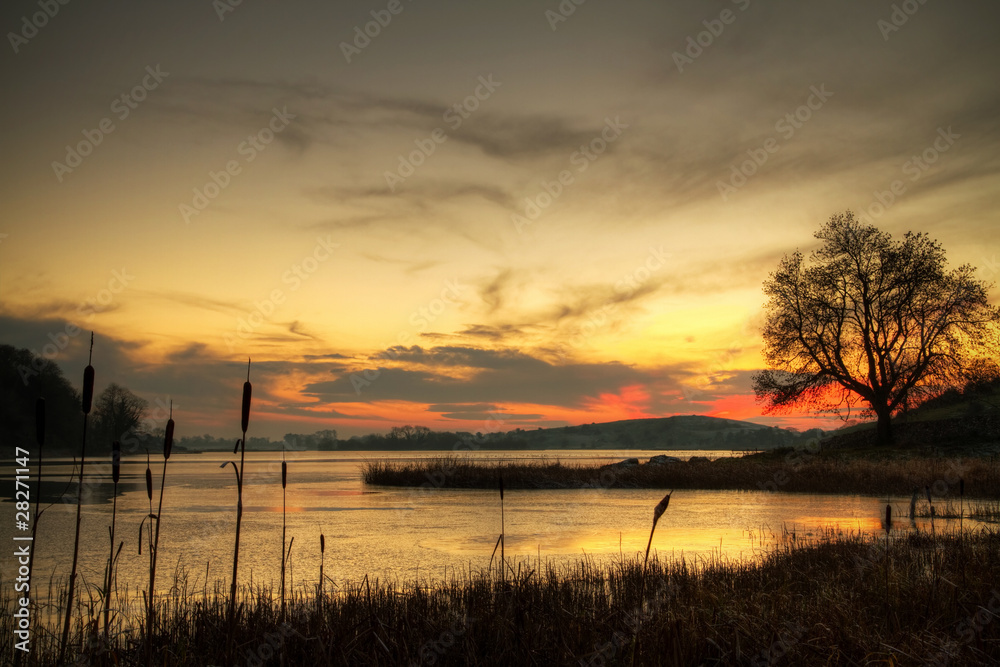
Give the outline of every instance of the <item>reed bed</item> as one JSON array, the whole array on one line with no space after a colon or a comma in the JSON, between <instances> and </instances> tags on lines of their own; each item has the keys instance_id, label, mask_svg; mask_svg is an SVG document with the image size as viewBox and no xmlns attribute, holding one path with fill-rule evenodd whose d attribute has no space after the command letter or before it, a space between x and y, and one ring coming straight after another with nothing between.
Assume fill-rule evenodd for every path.
<instances>
[{"instance_id":1,"label":"reed bed","mask_svg":"<svg viewBox=\"0 0 1000 667\"><path fill-rule=\"evenodd\" d=\"M789 492L908 496L915 490L930 486L936 495L958 494L959 475L963 479L966 496L978 498L1000 498L1000 461L982 458L972 459L933 458L889 459L829 458L794 453L790 455L749 456L689 462L684 461L657 465L645 463L635 466L609 465L565 465L558 462L517 463L485 462L459 457L447 457L415 462L377 460L366 463L362 472L363 482L373 485L445 488L495 488L497 476L502 475L507 489L602 488L700 489L765 490Z\"/></svg>"},{"instance_id":2,"label":"reed bed","mask_svg":"<svg viewBox=\"0 0 1000 667\"><path fill-rule=\"evenodd\" d=\"M175 571L172 593L158 597L152 639L154 664L187 665L223 664L410 665L565 664L604 665L629 664L632 650L637 650L636 664L819 664L976 665L1000 662L1000 540L997 531L983 530L961 534L868 536L829 533L810 544L789 540L754 562L716 557L694 563L639 554L604 563L585 558L571 566L555 566L532 559L518 560L505 577L487 569L452 575L450 580L430 586L417 583L402 586L377 580L346 583L318 599L313 587L290 591L284 624L278 591L269 586L240 586L236 631L228 638L228 582L192 584L186 571ZM145 609L138 590L127 591L106 643L96 621L99 605L82 595L68 648L70 660L95 665L145 665ZM26 665L51 665L59 652L58 618L36 629ZM11 656L11 582L0 581L0 653ZM47 604L56 610L65 599L65 582L54 582ZM233 656L226 655L227 639L233 641Z\"/></svg>"}]
</instances>

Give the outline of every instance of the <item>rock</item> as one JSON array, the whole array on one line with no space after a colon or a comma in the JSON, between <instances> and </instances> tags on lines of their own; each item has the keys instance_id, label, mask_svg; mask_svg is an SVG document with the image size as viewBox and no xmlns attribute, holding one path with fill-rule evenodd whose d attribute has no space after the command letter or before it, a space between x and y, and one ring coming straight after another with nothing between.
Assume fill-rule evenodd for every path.
<instances>
[{"instance_id":1,"label":"rock","mask_svg":"<svg viewBox=\"0 0 1000 667\"><path fill-rule=\"evenodd\" d=\"M701 456L693 456L688 459L688 463L708 463L711 461L707 457Z\"/></svg>"},{"instance_id":2,"label":"rock","mask_svg":"<svg viewBox=\"0 0 1000 667\"><path fill-rule=\"evenodd\" d=\"M610 465L613 467L625 467L638 466L639 462L638 458L628 458L616 463Z\"/></svg>"},{"instance_id":3,"label":"rock","mask_svg":"<svg viewBox=\"0 0 1000 667\"><path fill-rule=\"evenodd\" d=\"M676 457L664 455L658 455L650 458L648 462L649 465L663 465L680 462L680 459Z\"/></svg>"}]
</instances>

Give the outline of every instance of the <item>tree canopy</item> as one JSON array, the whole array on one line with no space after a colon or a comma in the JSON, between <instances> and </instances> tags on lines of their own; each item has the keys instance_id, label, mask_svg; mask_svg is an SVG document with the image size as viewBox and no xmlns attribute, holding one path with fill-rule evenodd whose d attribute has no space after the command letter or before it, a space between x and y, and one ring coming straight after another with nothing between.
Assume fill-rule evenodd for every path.
<instances>
[{"instance_id":1,"label":"tree canopy","mask_svg":"<svg viewBox=\"0 0 1000 667\"><path fill-rule=\"evenodd\" d=\"M67 380L58 366L50 360L33 355L31 351L0 344L0 441L9 443L11 453L14 446L35 447L35 401L40 397L46 400L46 437L45 448L48 453L68 453L78 449L82 430L81 396Z\"/></svg>"},{"instance_id":2,"label":"tree canopy","mask_svg":"<svg viewBox=\"0 0 1000 667\"><path fill-rule=\"evenodd\" d=\"M148 401L136 395L128 389L116 383L110 383L95 400L94 410L95 434L100 443L108 444L116 440L122 440L125 434L138 429L146 414L148 407Z\"/></svg>"},{"instance_id":3,"label":"tree canopy","mask_svg":"<svg viewBox=\"0 0 1000 667\"><path fill-rule=\"evenodd\" d=\"M765 403L766 413L801 407L823 411L860 410L863 416L876 416L880 443L888 443L892 439L891 417L908 406L948 389L962 386L983 368L984 360L997 353L1000 312L987 298L991 285L975 278L975 268L967 264L947 271L943 246L923 233L908 232L898 241L874 226L861 224L850 211L834 215L814 235L823 243L807 260L800 251L785 256L764 284L766 321L763 330L766 369L754 377L753 384L758 401Z\"/></svg>"}]
</instances>

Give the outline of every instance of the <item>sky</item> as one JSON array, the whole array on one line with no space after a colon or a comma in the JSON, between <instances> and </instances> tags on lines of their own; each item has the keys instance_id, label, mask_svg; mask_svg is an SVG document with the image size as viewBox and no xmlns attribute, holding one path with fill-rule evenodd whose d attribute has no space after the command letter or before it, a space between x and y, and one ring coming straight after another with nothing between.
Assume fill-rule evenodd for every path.
<instances>
[{"instance_id":1,"label":"sky","mask_svg":"<svg viewBox=\"0 0 1000 667\"><path fill-rule=\"evenodd\" d=\"M355 2L194 0L91 3L16 0L1 7L3 104L0 108L0 340L54 360L78 387L93 330L97 386L117 381L158 406L173 399L178 435L238 436L241 387L249 357L255 399L250 435L271 437L334 428L342 438L412 423L446 430L482 432L698 413L799 428L837 426L830 415L764 415L751 390L751 376L762 368L763 283L785 253L816 248L813 233L833 214L850 209L894 235L921 230L944 244L951 265L972 264L984 280L996 279L1000 190L999 4L965 0L803 2L750 0L473 2L414 0Z\"/></svg>"}]
</instances>

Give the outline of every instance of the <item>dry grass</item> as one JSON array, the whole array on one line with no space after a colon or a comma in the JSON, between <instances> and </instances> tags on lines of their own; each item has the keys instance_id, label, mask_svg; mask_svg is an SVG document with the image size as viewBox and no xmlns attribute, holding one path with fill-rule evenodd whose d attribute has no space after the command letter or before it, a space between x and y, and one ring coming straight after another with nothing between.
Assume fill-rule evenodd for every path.
<instances>
[{"instance_id":1,"label":"dry grass","mask_svg":"<svg viewBox=\"0 0 1000 667\"><path fill-rule=\"evenodd\" d=\"M789 542L756 562L719 559L689 563L649 558L643 594L641 556L601 565L586 559L566 568L520 560L506 579L488 571L465 573L437 586L411 585L400 588L375 580L345 586L320 600L300 589L288 601L287 622L282 624L277 592L266 587L240 587L236 634L226 637L228 597L225 584L190 586L185 572L176 572L172 594L158 598L153 633L154 663L175 665L242 664L386 665L405 664L626 664L638 634L638 664L707 664L760 665L769 663L846 665L867 664L995 664L1000 658L1000 586L1000 533L983 530L974 534L877 538L830 534L810 546ZM70 647L76 659L94 665L144 665L143 608L132 590L116 616L110 643L103 642L95 624L76 623ZM29 665L51 664L59 646L53 625L35 630ZM0 614L0 651L11 656L11 585L4 580ZM80 619L93 619L98 607L79 602ZM65 588L55 585L56 599L43 604L59 605ZM236 658L228 661L224 650L231 638Z\"/></svg>"}]
</instances>

